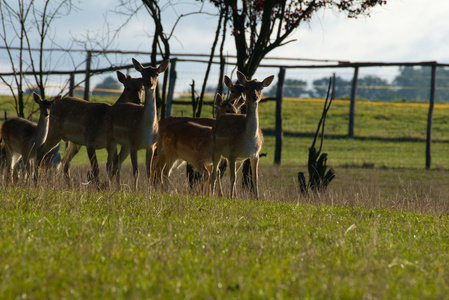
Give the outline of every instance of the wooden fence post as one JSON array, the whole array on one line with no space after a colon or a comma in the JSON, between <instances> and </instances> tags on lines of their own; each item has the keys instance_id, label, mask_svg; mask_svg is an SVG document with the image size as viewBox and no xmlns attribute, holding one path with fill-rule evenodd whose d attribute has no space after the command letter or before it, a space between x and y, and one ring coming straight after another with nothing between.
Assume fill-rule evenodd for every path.
<instances>
[{"instance_id":1,"label":"wooden fence post","mask_svg":"<svg viewBox=\"0 0 449 300\"><path fill-rule=\"evenodd\" d=\"M166 117L167 117L171 116L172 112L172 105L174 94L175 83L177 78L176 67L176 58L175 58L170 61L171 65L170 67L169 82L167 98L166 111Z\"/></svg>"},{"instance_id":2,"label":"wooden fence post","mask_svg":"<svg viewBox=\"0 0 449 300\"><path fill-rule=\"evenodd\" d=\"M91 51L89 51L87 52L86 65L85 80L84 99L87 101L89 101L90 80L91 66L91 58L92 56Z\"/></svg>"},{"instance_id":3,"label":"wooden fence post","mask_svg":"<svg viewBox=\"0 0 449 300\"><path fill-rule=\"evenodd\" d=\"M349 121L348 134L349 137L354 137L354 128L355 110L355 106L357 89L358 79L358 74L359 68L360 67L356 66L354 68L354 72L352 85L350 103Z\"/></svg>"},{"instance_id":4,"label":"wooden fence post","mask_svg":"<svg viewBox=\"0 0 449 300\"><path fill-rule=\"evenodd\" d=\"M70 73L69 82L69 91L68 95L71 97L75 96L74 95L74 89L75 75L74 73Z\"/></svg>"},{"instance_id":5,"label":"wooden fence post","mask_svg":"<svg viewBox=\"0 0 449 300\"><path fill-rule=\"evenodd\" d=\"M285 73L286 71L285 67L281 67L279 72L277 89L276 100L275 123L276 123L275 127L276 137L275 147L274 164L279 166L281 163L281 157L283 137L282 118L282 106L284 90Z\"/></svg>"},{"instance_id":6,"label":"wooden fence post","mask_svg":"<svg viewBox=\"0 0 449 300\"><path fill-rule=\"evenodd\" d=\"M436 79L436 72L437 64L432 64L431 69L431 76L430 93L430 97L428 114L427 125L426 148L426 169L430 169L431 165L431 154L432 132L432 125L433 113L435 101Z\"/></svg>"}]
</instances>

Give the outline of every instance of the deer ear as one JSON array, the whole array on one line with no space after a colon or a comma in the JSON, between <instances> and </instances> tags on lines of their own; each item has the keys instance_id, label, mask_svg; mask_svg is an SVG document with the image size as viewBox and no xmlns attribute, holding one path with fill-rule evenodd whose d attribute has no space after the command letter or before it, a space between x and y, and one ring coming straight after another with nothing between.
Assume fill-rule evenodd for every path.
<instances>
[{"instance_id":1,"label":"deer ear","mask_svg":"<svg viewBox=\"0 0 449 300\"><path fill-rule=\"evenodd\" d=\"M158 72L160 73L163 73L168 67L169 63L169 59L165 60L158 68Z\"/></svg>"},{"instance_id":2,"label":"deer ear","mask_svg":"<svg viewBox=\"0 0 449 300\"><path fill-rule=\"evenodd\" d=\"M234 85L231 79L226 75L225 74L224 82L227 87L231 89Z\"/></svg>"},{"instance_id":3,"label":"deer ear","mask_svg":"<svg viewBox=\"0 0 449 300\"><path fill-rule=\"evenodd\" d=\"M237 72L238 82L242 84L245 84L247 82L246 77L242 72L238 71Z\"/></svg>"},{"instance_id":4,"label":"deer ear","mask_svg":"<svg viewBox=\"0 0 449 300\"><path fill-rule=\"evenodd\" d=\"M62 98L62 96L61 95L57 95L53 100L55 102L57 102L61 100Z\"/></svg>"},{"instance_id":5,"label":"deer ear","mask_svg":"<svg viewBox=\"0 0 449 300\"><path fill-rule=\"evenodd\" d=\"M215 103L218 107L219 106L222 104L223 100L222 95L218 93L215 95Z\"/></svg>"},{"instance_id":6,"label":"deer ear","mask_svg":"<svg viewBox=\"0 0 449 300\"><path fill-rule=\"evenodd\" d=\"M35 102L39 104L42 100L41 98L37 93L33 92L33 98Z\"/></svg>"},{"instance_id":7,"label":"deer ear","mask_svg":"<svg viewBox=\"0 0 449 300\"><path fill-rule=\"evenodd\" d=\"M272 75L268 77L263 80L263 82L262 82L264 87L265 87L269 86L272 82L274 78L274 75Z\"/></svg>"},{"instance_id":8,"label":"deer ear","mask_svg":"<svg viewBox=\"0 0 449 300\"><path fill-rule=\"evenodd\" d=\"M126 77L122 72L118 71L117 72L117 77L119 81L120 82L124 84L125 83Z\"/></svg>"},{"instance_id":9,"label":"deer ear","mask_svg":"<svg viewBox=\"0 0 449 300\"><path fill-rule=\"evenodd\" d=\"M142 64L135 59L133 57L132 60L134 66L137 71L142 72L144 68Z\"/></svg>"}]
</instances>

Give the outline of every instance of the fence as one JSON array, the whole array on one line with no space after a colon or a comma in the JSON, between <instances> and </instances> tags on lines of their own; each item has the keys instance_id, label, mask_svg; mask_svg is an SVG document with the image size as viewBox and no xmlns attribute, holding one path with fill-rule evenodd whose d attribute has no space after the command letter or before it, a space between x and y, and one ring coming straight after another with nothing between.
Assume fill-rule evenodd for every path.
<instances>
[{"instance_id":1,"label":"fence","mask_svg":"<svg viewBox=\"0 0 449 300\"><path fill-rule=\"evenodd\" d=\"M277 74L278 81L276 86L263 101L275 101L275 126L274 130L275 140L275 147L274 162L280 165L284 133L283 126L283 106L286 92L293 87L297 89L297 97L304 98L304 94L312 76L325 78L337 73L337 78L346 78L345 84L341 84L337 81L341 94L337 97L346 99L349 110L347 114L347 131L339 135L351 138L369 138L369 134L356 132L357 122L363 122L362 118L357 120L357 106L373 102L361 101L357 93L362 89L369 89L373 91L380 89L399 91L410 89L426 89L422 84L426 81L428 93L427 108L427 118L425 139L426 143L425 152L425 166L428 170L431 166L433 114L436 102L435 98L438 90L445 91L447 86L437 88L437 70L442 69L449 66L449 64L442 64L435 62L368 63L357 63L322 60L313 61L314 64L298 64L301 59L269 58L263 62L269 62L260 65L256 75L260 79L272 74ZM150 54L145 52L101 51L85 51L84 56L84 67L73 71L55 70L43 73L49 76L64 76L69 77L69 95L77 88L75 76L82 76L84 84L84 98L89 100L93 78L119 70L133 70L133 64L112 63L108 59L109 65L92 68L94 56L100 54L105 56L111 54L125 57L136 56L143 62ZM189 90L190 80L202 81L205 67L207 63L206 55L190 55L172 54L167 105L167 113L170 114L172 106L185 103L176 98ZM397 73L397 68L418 67L426 67L430 68L429 80L420 80L421 86L359 86L361 72L370 69L383 70L387 69L390 74ZM228 69L226 74L231 74L235 71L236 59L232 56L228 56L225 62L214 61L209 81L213 86L220 81L218 69L219 65L224 63ZM294 78L303 78L298 82L306 82L306 86L302 85L289 85L288 78L292 78L292 73ZM13 72L1 72L0 76L4 78L13 76ZM24 72L23 76L32 76L33 72ZM313 87L318 91L321 85L314 83ZM413 136L403 136L404 139L414 140Z\"/></svg>"}]
</instances>

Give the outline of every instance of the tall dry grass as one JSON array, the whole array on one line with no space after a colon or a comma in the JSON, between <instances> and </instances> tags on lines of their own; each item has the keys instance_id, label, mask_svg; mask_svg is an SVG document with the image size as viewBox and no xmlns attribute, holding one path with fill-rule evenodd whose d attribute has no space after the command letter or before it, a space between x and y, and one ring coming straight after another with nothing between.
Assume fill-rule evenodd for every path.
<instances>
[{"instance_id":1,"label":"tall dry grass","mask_svg":"<svg viewBox=\"0 0 449 300\"><path fill-rule=\"evenodd\" d=\"M429 170L374 168L350 168L340 167L336 168L336 178L330 184L327 190L319 193L312 193L305 195L300 192L296 175L300 171L306 172L307 176L306 166L284 166L276 167L262 166L260 170L259 181L260 196L262 201L275 201L298 202L321 205L354 206L368 208L382 208L440 215L449 215L449 187L447 183L449 171L445 170ZM62 172L52 172L40 178L38 186L45 189L84 190L94 190L98 189L87 181L88 166L76 166L71 168L72 182L70 186L65 183ZM127 164L122 169L122 183L119 189L115 184L109 185L104 167L100 173L101 190L119 191L126 193L143 193L150 197L149 186L144 175L144 171L141 166L139 178L139 186L137 190L132 189L133 182L131 166ZM161 193L202 196L200 186L190 189L185 173L185 165L175 170L169 180L169 187L167 191L157 186L152 188L151 193ZM238 172L237 198L252 199L253 195L241 185L241 172ZM228 172L222 177L223 196L228 195L230 186ZM20 186L28 183L19 183Z\"/></svg>"}]
</instances>

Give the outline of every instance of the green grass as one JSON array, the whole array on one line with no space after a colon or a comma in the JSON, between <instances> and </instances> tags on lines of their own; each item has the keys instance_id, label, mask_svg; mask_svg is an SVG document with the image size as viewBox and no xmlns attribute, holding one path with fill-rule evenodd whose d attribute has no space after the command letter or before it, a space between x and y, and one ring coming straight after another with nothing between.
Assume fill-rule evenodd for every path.
<instances>
[{"instance_id":1,"label":"green grass","mask_svg":"<svg viewBox=\"0 0 449 300\"><path fill-rule=\"evenodd\" d=\"M296 201L273 199L263 201L237 200L171 195L138 193L81 191L58 189L36 189L26 188L2 188L0 216L2 223L0 258L2 262L0 292L4 299L27 298L53 299L58 298L97 298L131 299L154 298L174 299L195 298L259 298L349 298L400 299L445 298L448 292L449 233L447 216L363 207L319 204L315 202L338 196L336 191L320 196L320 200L311 197ZM359 190L359 197L371 198Z\"/></svg>"},{"instance_id":2,"label":"green grass","mask_svg":"<svg viewBox=\"0 0 449 300\"><path fill-rule=\"evenodd\" d=\"M268 156L261 159L260 186L261 201L256 201L238 185L239 199L196 196L188 189L182 167L172 177L170 195L157 190L150 194L145 183L142 164L138 191L131 191L132 180L129 162L123 167L121 191L107 189L98 191L86 183L87 157L84 149L75 157L72 168L72 186L67 188L60 172L41 177L37 188L22 182L12 187L0 186L0 262L0 294L3 299L59 299L63 298L166 299L230 299L291 299L341 298L349 299L442 299L449 293L449 202L447 142L432 143L433 169L424 171L426 108L416 106L388 106L360 103L357 108L356 131L357 139L346 138L348 103L335 102L329 113L323 150L329 153L328 164L335 169L337 176L325 193L304 196L298 191L297 172L306 172L307 151L321 113L322 102L286 101L284 105L284 144L281 167L273 167L274 143L274 103L264 103L260 105L261 125L265 133L264 150ZM445 141L444 133L448 122L445 107L435 108L434 139ZM101 182L106 180L104 165L107 153L100 149ZM225 194L229 193L229 181L226 174L223 184ZM176 108L175 114L190 109L186 106ZM139 162L145 161L142 152Z\"/></svg>"}]
</instances>

